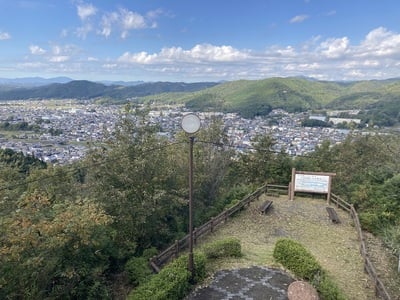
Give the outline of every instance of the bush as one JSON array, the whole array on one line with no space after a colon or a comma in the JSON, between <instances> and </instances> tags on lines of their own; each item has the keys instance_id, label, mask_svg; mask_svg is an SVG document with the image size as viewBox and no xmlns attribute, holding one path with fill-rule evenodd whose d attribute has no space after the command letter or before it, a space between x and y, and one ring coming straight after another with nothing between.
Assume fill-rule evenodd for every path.
<instances>
[{"instance_id":1,"label":"bush","mask_svg":"<svg viewBox=\"0 0 400 300\"><path fill-rule=\"evenodd\" d=\"M322 299L327 300L343 300L347 299L345 296L336 284L319 264L317 260L313 256L303 245L293 240L287 239L281 239L277 241L274 249L273 256L277 261L297 276L303 279L309 280L319 293Z\"/></svg>"},{"instance_id":2,"label":"bush","mask_svg":"<svg viewBox=\"0 0 400 300\"><path fill-rule=\"evenodd\" d=\"M284 266L295 274L295 275L308 280L312 280L316 274L321 273L321 268L319 264L309 251L305 248L299 243L295 241L288 239L281 239L277 241L274 249L273 256L276 260Z\"/></svg>"},{"instance_id":3,"label":"bush","mask_svg":"<svg viewBox=\"0 0 400 300\"><path fill-rule=\"evenodd\" d=\"M149 261L144 257L131 257L133 258L129 259L125 266L125 271L126 271L131 282L135 285L143 284L143 283L147 281L152 274L153 273L149 265Z\"/></svg>"},{"instance_id":4,"label":"bush","mask_svg":"<svg viewBox=\"0 0 400 300\"><path fill-rule=\"evenodd\" d=\"M379 219L378 214L374 212L361 212L360 211L359 216L360 223L363 229L375 234L379 233L379 231L381 227Z\"/></svg>"},{"instance_id":5,"label":"bush","mask_svg":"<svg viewBox=\"0 0 400 300\"><path fill-rule=\"evenodd\" d=\"M317 289L320 294L322 299L327 300L344 300L348 299L346 297L339 288L336 284L328 275L324 270L321 275L320 281L316 281L312 282L312 283L316 289Z\"/></svg>"},{"instance_id":6,"label":"bush","mask_svg":"<svg viewBox=\"0 0 400 300\"><path fill-rule=\"evenodd\" d=\"M240 257L242 256L240 240L236 238L227 238L225 239L216 241L206 245L203 250L205 254L208 259L213 259L227 257Z\"/></svg>"},{"instance_id":7,"label":"bush","mask_svg":"<svg viewBox=\"0 0 400 300\"><path fill-rule=\"evenodd\" d=\"M142 256L138 257L133 257L129 259L125 265L125 269L131 282L135 285L144 284L142 283L146 282L153 273L153 272L149 264L149 259L158 253L157 248L150 248L145 250L144 249Z\"/></svg>"},{"instance_id":8,"label":"bush","mask_svg":"<svg viewBox=\"0 0 400 300\"><path fill-rule=\"evenodd\" d=\"M157 274L144 284L140 286L129 295L128 299L133 300L146 300L150 299L155 300L176 300L181 299L187 294L191 287L190 281L191 275L188 269L188 255L183 255L166 266ZM205 278L206 272L206 257L201 253L196 252L194 256L195 273L194 280L195 282L199 282Z\"/></svg>"}]
</instances>

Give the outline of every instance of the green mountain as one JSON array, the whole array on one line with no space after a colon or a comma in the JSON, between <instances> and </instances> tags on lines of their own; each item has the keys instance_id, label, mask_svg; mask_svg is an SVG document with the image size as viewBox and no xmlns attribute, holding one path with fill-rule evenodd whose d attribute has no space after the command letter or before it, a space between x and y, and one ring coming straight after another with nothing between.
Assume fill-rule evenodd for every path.
<instances>
[{"instance_id":1,"label":"green mountain","mask_svg":"<svg viewBox=\"0 0 400 300\"><path fill-rule=\"evenodd\" d=\"M209 82L191 83L185 83L179 82L175 83L169 82L163 82L145 83L132 86L114 85L107 85L84 80L77 80L64 83L55 83L43 86L26 88L0 88L0 100L15 100L38 99L66 99L70 98L89 99L104 97L115 99L123 99L139 97L162 93L179 92L191 92L217 85L218 83Z\"/></svg>"},{"instance_id":2,"label":"green mountain","mask_svg":"<svg viewBox=\"0 0 400 300\"><path fill-rule=\"evenodd\" d=\"M228 112L237 112L246 117L252 117L269 113L273 109L281 108L289 112L297 112L309 110L334 109L363 109L367 110L389 106L392 114L394 108L397 113L400 109L400 105L396 105L400 99L400 79L347 82L340 82L318 81L301 78L270 78L262 80L242 80L223 83L207 89L191 93L179 94L159 94L143 98L147 100L165 102L184 103L189 109L206 111L217 110Z\"/></svg>"},{"instance_id":3,"label":"green mountain","mask_svg":"<svg viewBox=\"0 0 400 300\"><path fill-rule=\"evenodd\" d=\"M70 98L87 99L100 99L110 101L132 100L140 102L175 103L183 104L189 109L195 111L212 111L235 112L247 118L269 114L271 110L280 108L290 112L300 112L310 110L320 110L333 109L337 110L352 109L362 109L365 122L376 125L391 126L399 121L400 113L400 79L341 82L320 81L303 78L270 78L261 80L241 80L223 83L207 82L192 83L174 82L154 82L128 86L124 85L108 85L81 80L64 83L56 83L44 86L29 88L11 88L7 86L0 87L0 100L37 99L66 99Z\"/></svg>"}]
</instances>

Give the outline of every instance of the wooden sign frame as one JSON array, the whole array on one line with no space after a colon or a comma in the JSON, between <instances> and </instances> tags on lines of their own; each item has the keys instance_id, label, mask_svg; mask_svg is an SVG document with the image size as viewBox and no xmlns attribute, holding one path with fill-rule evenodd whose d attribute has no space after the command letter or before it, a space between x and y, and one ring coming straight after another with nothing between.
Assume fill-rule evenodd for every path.
<instances>
[{"instance_id":1,"label":"wooden sign frame","mask_svg":"<svg viewBox=\"0 0 400 300\"><path fill-rule=\"evenodd\" d=\"M289 185L289 199L294 201L295 192L302 192L320 194L326 194L328 205L330 202L330 198L332 177L336 175L336 173L321 172L317 172L297 171L294 167L292 170L292 177L291 182Z\"/></svg>"}]
</instances>

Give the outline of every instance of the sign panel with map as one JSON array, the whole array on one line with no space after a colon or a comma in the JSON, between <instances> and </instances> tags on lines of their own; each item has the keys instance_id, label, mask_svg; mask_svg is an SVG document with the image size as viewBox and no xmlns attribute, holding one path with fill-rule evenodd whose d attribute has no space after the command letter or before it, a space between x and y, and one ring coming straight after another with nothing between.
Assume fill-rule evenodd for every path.
<instances>
[{"instance_id":1,"label":"sign panel with map","mask_svg":"<svg viewBox=\"0 0 400 300\"><path fill-rule=\"evenodd\" d=\"M303 192L310 193L327 194L328 204L330 200L331 186L332 177L336 175L335 173L319 172L297 171L294 167L292 170L292 179L289 185L289 199L294 200L295 192Z\"/></svg>"},{"instance_id":2,"label":"sign panel with map","mask_svg":"<svg viewBox=\"0 0 400 300\"><path fill-rule=\"evenodd\" d=\"M329 191L330 176L323 175L303 174L296 174L295 177L295 191L304 192L324 193L328 193Z\"/></svg>"}]
</instances>

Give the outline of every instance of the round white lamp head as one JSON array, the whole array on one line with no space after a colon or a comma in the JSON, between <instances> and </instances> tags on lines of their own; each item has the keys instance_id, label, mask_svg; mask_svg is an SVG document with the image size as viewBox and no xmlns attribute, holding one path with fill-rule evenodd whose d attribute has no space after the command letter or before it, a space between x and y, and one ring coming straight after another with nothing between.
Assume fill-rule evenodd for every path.
<instances>
[{"instance_id":1,"label":"round white lamp head","mask_svg":"<svg viewBox=\"0 0 400 300\"><path fill-rule=\"evenodd\" d=\"M193 134L197 132L200 128L201 124L201 120L200 119L196 114L190 113L189 113L182 118L181 124L182 128L185 132L189 134Z\"/></svg>"}]
</instances>

